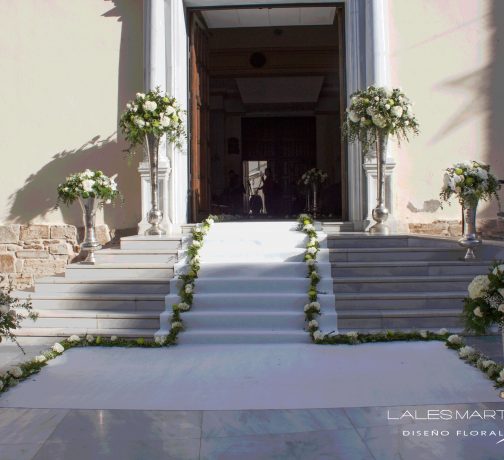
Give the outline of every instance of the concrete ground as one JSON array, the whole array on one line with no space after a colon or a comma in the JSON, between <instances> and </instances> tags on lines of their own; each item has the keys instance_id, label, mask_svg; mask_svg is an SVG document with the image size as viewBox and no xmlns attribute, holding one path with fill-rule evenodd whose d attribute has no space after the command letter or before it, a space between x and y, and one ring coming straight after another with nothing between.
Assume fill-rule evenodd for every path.
<instances>
[{"instance_id":1,"label":"concrete ground","mask_svg":"<svg viewBox=\"0 0 504 460\"><path fill-rule=\"evenodd\" d=\"M76 409L87 406L85 402L104 383L113 390L107 395L129 391L124 385L124 377L133 369L126 369L118 363L115 372L119 377L114 384L104 375L105 383L96 374L88 381L90 369L77 375L70 365L79 361L78 354L86 351L107 352L115 349L86 349L67 352L36 376L0 396L0 460L30 460L161 459L222 459L259 460L263 459L308 460L314 459L427 460L487 460L504 458L504 418L504 403L498 402L498 393L480 372L452 356L454 369L463 369L464 375L454 375L455 392L450 394L447 387L440 391L435 371L424 366L421 371L429 376L433 388L424 392L427 383L422 380L421 398L411 382L401 396L410 394L407 405L392 404L397 395L392 390L385 400L383 394L362 394L361 403L353 399L344 407L321 407L248 410L205 410L203 406L212 407L212 401L201 406L201 410L173 410L111 409L114 405L106 401L93 409ZM311 373L305 381L305 392L309 401L312 394L322 390L318 383L330 378L335 392L347 390L337 387L339 379L323 365ZM502 357L499 338L479 338L469 343L494 357ZM293 391L284 383L280 388L264 387L264 401L283 400L282 393ZM150 369L150 363L143 361L146 371L135 399L146 400L140 395L150 388L149 381L157 372ZM15 360L15 351L2 343L0 347L0 364ZM61 392L81 403L63 408L54 406ZM381 387L382 374L370 372L368 386L371 392ZM178 381L167 390L175 395L174 400L189 397ZM29 343L28 352L36 354L55 341ZM440 409L446 414L466 414L462 420L440 420ZM347 347L334 346L313 348L338 354ZM63 381L54 378L65 374L66 367L75 379L66 379L66 389L60 386ZM193 380L199 378L193 365L183 368ZM465 385L472 399L458 400ZM433 363L438 362L440 351L432 349L430 354ZM337 367L340 375L352 373L355 369ZM23 405L32 395L38 398L37 403ZM253 368L248 361L243 367L249 369L249 377L253 378ZM428 396L432 399L426 404L418 404L419 400ZM436 343L417 343L426 349ZM372 344L370 350L380 350L380 344ZM214 364L207 362L209 367L200 371L204 375ZM350 348L355 351L364 350L361 345ZM434 416L426 420L427 409ZM403 377L397 372L394 377L400 381ZM270 392L277 393L277 399L271 398ZM136 402L125 407L142 406ZM407 411L413 415L400 418ZM368 404L375 399L381 404ZM173 351L180 352L183 347L177 347ZM407 344L395 344L404 349ZM205 397L212 399L211 392ZM393 356L389 347L388 356Z\"/></svg>"}]
</instances>

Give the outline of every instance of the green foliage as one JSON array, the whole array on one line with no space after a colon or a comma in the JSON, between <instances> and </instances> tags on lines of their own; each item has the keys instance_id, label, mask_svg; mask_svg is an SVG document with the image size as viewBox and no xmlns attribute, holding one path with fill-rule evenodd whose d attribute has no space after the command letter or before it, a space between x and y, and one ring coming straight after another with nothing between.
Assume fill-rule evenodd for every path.
<instances>
[{"instance_id":1,"label":"green foliage","mask_svg":"<svg viewBox=\"0 0 504 460\"><path fill-rule=\"evenodd\" d=\"M419 134L419 123L413 114L411 102L400 89L396 88L391 90L381 87L369 86L365 90L357 91L350 96L351 103L346 112L343 127L343 135L350 142L360 141L365 154L375 143L379 133L395 137L399 143L403 140L408 140L409 134Z\"/></svg>"}]
</instances>

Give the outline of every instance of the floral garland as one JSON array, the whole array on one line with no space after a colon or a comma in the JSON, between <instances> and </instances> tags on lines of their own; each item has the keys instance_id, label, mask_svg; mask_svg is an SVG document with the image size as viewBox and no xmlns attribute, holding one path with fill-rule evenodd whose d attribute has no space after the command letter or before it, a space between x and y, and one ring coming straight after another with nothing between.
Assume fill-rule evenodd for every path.
<instances>
[{"instance_id":1,"label":"floral garland","mask_svg":"<svg viewBox=\"0 0 504 460\"><path fill-rule=\"evenodd\" d=\"M464 305L463 316L466 330L480 334L485 333L487 329L497 323L500 327L504 327L504 261L496 261L490 266L488 275L477 275L471 282L468 287L468 295L464 300Z\"/></svg>"},{"instance_id":2,"label":"floral garland","mask_svg":"<svg viewBox=\"0 0 504 460\"><path fill-rule=\"evenodd\" d=\"M65 182L58 185L57 191L58 195L58 204L61 202L68 206L80 197L85 199L90 198L97 198L103 200L108 204L120 196L120 192L117 189L117 184L115 180L115 176L109 178L102 171L98 170L94 171L87 169L84 172L76 173L67 177Z\"/></svg>"},{"instance_id":3,"label":"floral garland","mask_svg":"<svg viewBox=\"0 0 504 460\"><path fill-rule=\"evenodd\" d=\"M396 137L398 141L408 140L409 134L419 134L419 124L413 113L412 104L400 88L389 89L382 87L368 86L365 90L357 91L350 96L350 106L346 109L345 120L343 126L343 135L351 142L359 140L363 147L364 153L368 152L375 143L379 132Z\"/></svg>"},{"instance_id":4,"label":"floral garland","mask_svg":"<svg viewBox=\"0 0 504 460\"><path fill-rule=\"evenodd\" d=\"M298 218L298 230L304 232L308 237L304 259L307 265L308 269L307 277L311 280L308 291L308 298L309 302L304 306L304 310L306 326L312 340L317 343L321 343L324 339L324 335L320 330L317 318L321 313L321 307L318 301L318 295L317 286L321 278L317 271L316 261L320 246L312 217L306 214L301 214Z\"/></svg>"},{"instance_id":5,"label":"floral garland","mask_svg":"<svg viewBox=\"0 0 504 460\"><path fill-rule=\"evenodd\" d=\"M182 313L190 310L192 306L195 281L198 277L198 273L200 269L200 259L199 252L203 245L204 238L218 217L210 215L198 226L192 228L192 241L187 250L187 256L189 260L189 264L187 273L179 275L179 279L182 280L182 286L179 291L180 302L172 305L171 327L169 335L165 338L161 336L160 340L176 341L178 335L184 328L184 326L181 314Z\"/></svg>"},{"instance_id":6,"label":"floral garland","mask_svg":"<svg viewBox=\"0 0 504 460\"><path fill-rule=\"evenodd\" d=\"M475 207L479 200L487 201L494 197L499 201L498 190L502 187L496 177L490 173L490 166L476 161L465 161L467 162L458 163L446 169L443 178L444 184L440 193L440 198L444 201L448 201L452 195L457 195L460 204L464 207L467 206Z\"/></svg>"},{"instance_id":7,"label":"floral garland","mask_svg":"<svg viewBox=\"0 0 504 460\"><path fill-rule=\"evenodd\" d=\"M91 346L118 347L124 347L131 348L135 347L148 348L158 348L176 344L168 339L156 337L156 341L150 341L143 338L131 339L123 339L116 336L112 336L108 338L100 336L95 337L89 334L82 338L77 335L73 335L66 339L60 342L56 342L50 349L43 352L39 355L30 360L16 366L11 367L7 372L0 373L0 393L7 391L10 387L14 387L20 382L39 372L51 360L59 356L67 350L73 348L81 348Z\"/></svg>"}]
</instances>

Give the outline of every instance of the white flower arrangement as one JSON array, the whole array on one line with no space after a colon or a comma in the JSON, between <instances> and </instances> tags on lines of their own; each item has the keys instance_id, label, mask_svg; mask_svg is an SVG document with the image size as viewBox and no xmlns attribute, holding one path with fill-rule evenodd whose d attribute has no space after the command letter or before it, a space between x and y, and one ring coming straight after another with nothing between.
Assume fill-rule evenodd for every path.
<instances>
[{"instance_id":1,"label":"white flower arrangement","mask_svg":"<svg viewBox=\"0 0 504 460\"><path fill-rule=\"evenodd\" d=\"M327 173L319 169L315 168L311 168L303 174L298 182L298 184L306 186L316 184L321 184L326 181L328 177Z\"/></svg>"},{"instance_id":2,"label":"white flower arrangement","mask_svg":"<svg viewBox=\"0 0 504 460\"><path fill-rule=\"evenodd\" d=\"M473 300L483 296L487 291L490 285L490 281L487 275L477 275L471 282L468 287L469 297Z\"/></svg>"},{"instance_id":3,"label":"white flower arrangement","mask_svg":"<svg viewBox=\"0 0 504 460\"><path fill-rule=\"evenodd\" d=\"M438 334L441 335L447 335L449 333L448 329L444 328L440 328L442 329L439 329Z\"/></svg>"},{"instance_id":4,"label":"white flower arrangement","mask_svg":"<svg viewBox=\"0 0 504 460\"><path fill-rule=\"evenodd\" d=\"M52 350L56 353L60 354L64 352L65 350L63 346L58 342L57 342L52 346Z\"/></svg>"},{"instance_id":5,"label":"white flower arrangement","mask_svg":"<svg viewBox=\"0 0 504 460\"><path fill-rule=\"evenodd\" d=\"M11 376L17 379L17 378L21 378L23 376L23 372L21 368L19 367L13 367L8 371Z\"/></svg>"},{"instance_id":6,"label":"white flower arrangement","mask_svg":"<svg viewBox=\"0 0 504 460\"><path fill-rule=\"evenodd\" d=\"M463 347L459 349L459 356L463 358L465 358L469 357L474 354L475 354L476 350L473 347L469 346L463 346Z\"/></svg>"},{"instance_id":7,"label":"white flower arrangement","mask_svg":"<svg viewBox=\"0 0 504 460\"><path fill-rule=\"evenodd\" d=\"M11 295L13 289L11 286L4 289L0 288L0 343L4 337L14 342L22 351L23 349L16 339L15 330L21 328L21 322L28 317L33 320L37 320L38 314L33 312L31 301L27 300L23 302Z\"/></svg>"},{"instance_id":8,"label":"white flower arrangement","mask_svg":"<svg viewBox=\"0 0 504 460\"><path fill-rule=\"evenodd\" d=\"M468 162L457 163L446 169L443 178L443 186L441 190L440 197L443 201L448 201L454 194L458 199L460 204L464 207L475 207L479 200L487 201L493 198L499 199L498 192L501 186L498 180L494 175L490 173L490 166L477 161L466 161Z\"/></svg>"},{"instance_id":9,"label":"white flower arrangement","mask_svg":"<svg viewBox=\"0 0 504 460\"><path fill-rule=\"evenodd\" d=\"M356 331L350 331L346 333L347 337L352 338L350 339L354 339L358 338L358 332Z\"/></svg>"},{"instance_id":10,"label":"white flower arrangement","mask_svg":"<svg viewBox=\"0 0 504 460\"><path fill-rule=\"evenodd\" d=\"M409 134L419 134L419 124L413 113L412 104L400 88L389 89L382 87L369 86L364 90L355 92L351 95L350 104L346 111L346 116L343 126L343 135L351 142L360 140L365 154L376 141L379 131L395 137L399 141L408 139Z\"/></svg>"},{"instance_id":11,"label":"white flower arrangement","mask_svg":"<svg viewBox=\"0 0 504 460\"><path fill-rule=\"evenodd\" d=\"M179 148L182 148L182 142L186 136L183 120L184 116L184 112L175 98L169 96L158 88L147 93L137 93L135 99L127 103L125 112L121 115L120 126L126 138L130 143L132 147L144 143L146 135L154 135L157 139L165 135L168 143L173 144Z\"/></svg>"},{"instance_id":12,"label":"white flower arrangement","mask_svg":"<svg viewBox=\"0 0 504 460\"><path fill-rule=\"evenodd\" d=\"M313 339L318 343L323 342L325 335L319 330L317 330L313 332Z\"/></svg>"},{"instance_id":13,"label":"white flower arrangement","mask_svg":"<svg viewBox=\"0 0 504 460\"><path fill-rule=\"evenodd\" d=\"M115 179L116 175L109 177L99 170L94 171L87 169L85 171L73 174L67 177L65 182L59 185L57 189L58 197L58 203L62 202L67 205L71 204L80 197L84 199L91 198L96 198L108 203L110 203L120 196Z\"/></svg>"},{"instance_id":14,"label":"white flower arrangement","mask_svg":"<svg viewBox=\"0 0 504 460\"><path fill-rule=\"evenodd\" d=\"M79 336L77 335L71 335L67 340L71 343L79 343L81 340Z\"/></svg>"},{"instance_id":15,"label":"white flower arrangement","mask_svg":"<svg viewBox=\"0 0 504 460\"><path fill-rule=\"evenodd\" d=\"M306 262L307 265L311 267L315 266L316 262L316 260L314 259L307 259Z\"/></svg>"},{"instance_id":16,"label":"white flower arrangement","mask_svg":"<svg viewBox=\"0 0 504 460\"><path fill-rule=\"evenodd\" d=\"M497 379L498 382L503 383L504 383L504 369L502 369L499 374L498 378Z\"/></svg>"},{"instance_id":17,"label":"white flower arrangement","mask_svg":"<svg viewBox=\"0 0 504 460\"><path fill-rule=\"evenodd\" d=\"M420 332L420 336L423 338L427 338L428 336L428 334L426 330L421 330Z\"/></svg>"},{"instance_id":18,"label":"white flower arrangement","mask_svg":"<svg viewBox=\"0 0 504 460\"><path fill-rule=\"evenodd\" d=\"M90 334L87 334L85 338L88 343L93 343L95 340L94 336Z\"/></svg>"},{"instance_id":19,"label":"white flower arrangement","mask_svg":"<svg viewBox=\"0 0 504 460\"><path fill-rule=\"evenodd\" d=\"M459 335L453 334L448 337L447 341L451 344L455 345L459 345L463 344L463 340Z\"/></svg>"},{"instance_id":20,"label":"white flower arrangement","mask_svg":"<svg viewBox=\"0 0 504 460\"><path fill-rule=\"evenodd\" d=\"M113 342L117 341L118 339L118 337L114 335L110 337L110 341Z\"/></svg>"},{"instance_id":21,"label":"white flower arrangement","mask_svg":"<svg viewBox=\"0 0 504 460\"><path fill-rule=\"evenodd\" d=\"M184 290L186 294L190 294L193 293L193 285L191 284L186 284L184 288Z\"/></svg>"},{"instance_id":22,"label":"white flower arrangement","mask_svg":"<svg viewBox=\"0 0 504 460\"><path fill-rule=\"evenodd\" d=\"M43 355L39 355L34 358L34 361L38 363L42 363L46 362L47 358Z\"/></svg>"}]
</instances>

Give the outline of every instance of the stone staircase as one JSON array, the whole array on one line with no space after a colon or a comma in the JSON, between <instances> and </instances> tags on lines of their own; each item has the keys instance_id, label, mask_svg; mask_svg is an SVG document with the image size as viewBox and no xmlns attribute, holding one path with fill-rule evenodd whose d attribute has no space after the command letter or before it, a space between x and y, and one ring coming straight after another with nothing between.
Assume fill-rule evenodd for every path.
<instances>
[{"instance_id":1,"label":"stone staircase","mask_svg":"<svg viewBox=\"0 0 504 460\"><path fill-rule=\"evenodd\" d=\"M504 245L486 243L479 251L480 259L470 262L463 260L464 252L453 239L413 235L384 236L345 232L340 227L329 225L323 229L328 233L327 246L322 253L331 269L319 287L320 291L334 296L340 333L353 330L461 328L460 313L467 286L475 275L485 273L494 258L504 258ZM26 321L17 335L24 336L66 336L73 334L117 335L128 337L151 337L161 328L167 329L171 304L177 300L173 267L179 259L182 241L192 226L182 228L182 235L157 238L138 236L122 238L120 248L97 251L97 265L69 264L64 275L38 279L31 292L20 291L15 295L22 298L30 297L40 316L37 322ZM249 341L306 341L308 336L303 330L303 308L307 289L306 268L301 261L304 235L293 231L288 240L276 238L274 232L260 232L261 223L255 223L257 237L255 243L246 245L236 228L223 239L208 240L205 245L208 259L202 268L195 295L195 308L184 316L187 329L179 335L181 343L211 343L225 338L224 342ZM327 311L321 321L325 332L336 329ZM230 257L223 256L229 249L229 237L236 240ZM262 258L267 252L269 260L266 266ZM294 248L285 248L286 241Z\"/></svg>"},{"instance_id":2,"label":"stone staircase","mask_svg":"<svg viewBox=\"0 0 504 460\"><path fill-rule=\"evenodd\" d=\"M465 251L453 240L446 238L438 238L410 235L379 236L362 233L334 233L328 235L328 241L338 316L338 328L344 332L350 330L368 331L388 329L415 329L462 328L460 317L463 297L467 296L467 286L475 275L485 273L493 258L487 257L471 262L463 259Z\"/></svg>"},{"instance_id":3,"label":"stone staircase","mask_svg":"<svg viewBox=\"0 0 504 460\"><path fill-rule=\"evenodd\" d=\"M69 264L64 275L38 279L32 292L20 292L15 294L19 297L31 297L34 309L40 314L35 323L27 319L19 331L18 336L67 336L73 334L114 335L126 337L152 337L159 328L159 317L164 308L164 299L170 288L170 281L174 273L174 265L178 259L182 236L171 236L155 238L148 238L141 236L121 238L121 249L104 249L96 253L97 265Z\"/></svg>"}]
</instances>

